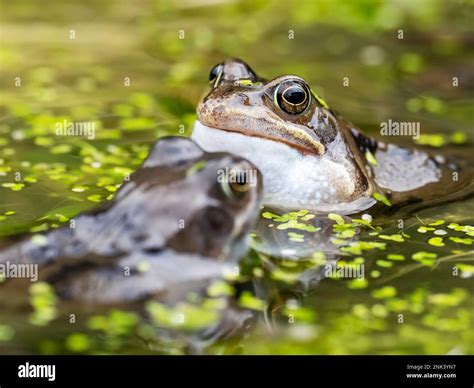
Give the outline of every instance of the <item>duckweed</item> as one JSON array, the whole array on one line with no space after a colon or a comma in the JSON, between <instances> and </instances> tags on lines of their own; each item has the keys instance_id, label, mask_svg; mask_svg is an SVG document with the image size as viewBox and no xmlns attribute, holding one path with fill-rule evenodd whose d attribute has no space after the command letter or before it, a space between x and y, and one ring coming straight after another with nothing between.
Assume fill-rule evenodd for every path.
<instances>
[{"instance_id":1,"label":"duckweed","mask_svg":"<svg viewBox=\"0 0 474 388\"><path fill-rule=\"evenodd\" d=\"M382 239L387 240L398 242L404 242L405 240L402 235L398 234L389 235L385 235L379 234L379 236L378 237Z\"/></svg>"},{"instance_id":2,"label":"duckweed","mask_svg":"<svg viewBox=\"0 0 474 388\"><path fill-rule=\"evenodd\" d=\"M424 265L429 266L435 265L434 264L434 263L438 255L435 253L422 251L418 251L420 252L417 252L412 255L412 259L419 262Z\"/></svg>"},{"instance_id":3,"label":"duckweed","mask_svg":"<svg viewBox=\"0 0 474 388\"><path fill-rule=\"evenodd\" d=\"M99 201L112 198L118 184L141 163L151 143L159 136L177 133L177 128L184 124L184 133L189 135L195 116L194 103L203 87L201 76L207 66L196 61L211 43L217 50L251 52L270 31L285 31L276 23L257 23L258 12L253 16L251 7L233 7L232 17L241 28L226 32L218 26L227 20L217 18L209 28L186 31L186 40L176 40L172 23L163 30L155 17L139 20L141 28L151 38L115 39L140 50L119 50L123 54L136 53L126 58L116 57L116 46L102 47L106 63L88 64L88 55L66 56L73 59L69 66L63 66L56 42L53 46L43 45L41 50L55 60L49 65L36 63L30 47L13 38L15 44L5 46L5 73L10 80L22 69L22 89L5 89L6 96L0 127L0 184L9 183L19 186L0 187L0 197L5 198L0 216L2 232L31 230L39 232L55 226L98 202L86 199L91 195ZM422 354L473 353L471 330L473 318L469 292L465 298L447 288L451 282L468 287L464 278L473 272L472 265L453 258L443 267L441 247L428 244L431 237L443 237L446 251L459 255L472 247L473 228L455 219L463 216L457 207L444 224L432 225L427 222L416 234L408 225L407 232L414 236L411 241L402 232L403 242L376 236L392 236L393 225L384 230L367 219L344 221L344 228L339 228L336 219L332 234L345 260L364 254L371 279L330 282L321 281L318 288L297 303L280 301L284 307L280 311L286 324L290 313L297 324L279 325L277 334L270 334L260 323L236 349L245 353L330 353L347 354L404 352ZM141 353L145 351L183 353L184 345L178 340L157 334L157 328L183 328L180 317L191 318L179 308L166 309L158 321L152 319L153 324L145 324L138 315L121 311L92 317L89 329L99 333L74 332L61 338L61 347L43 339L37 349L52 353L66 350L75 353L112 352ZM390 7L382 2L367 12L360 12L360 7L349 2L335 22L344 29L362 28L366 31L393 31L393 21L401 18L401 26L414 19L429 29L438 18L444 23L464 26L464 18L443 18L442 9L433 5L428 15L424 6ZM410 111L456 118L462 127L442 134L422 134L416 143L439 147L449 144L465 144L469 141L466 123L470 106L462 98L463 88L458 88L455 97L462 97L454 105L433 95L410 98L405 104ZM386 298L370 298L367 287L387 281L384 276L413 265L399 256L434 264L440 256L440 271L420 271L420 283L430 282L425 288ZM317 21L327 22L327 10L318 2L312 2L313 13L306 7L290 7L285 20L296 26L303 23L306 28L296 28L297 41L278 40L276 55L288 56L296 41L305 42L313 28L325 29L324 25L312 26ZM311 244L315 225L306 230L287 226L310 223L321 216L304 211L268 217L275 225L286 224L285 236ZM96 119L95 140L54 135L52 130L56 121ZM433 67L430 57L415 49L399 58L398 68L410 84L412 75ZM462 67L457 54L464 48L455 35L434 44L435 56ZM292 261L267 274L258 266L249 271L250 277L272 276L294 282L305 269ZM207 322L190 326L203 327L213 321L214 313L225 305L223 297L205 299L196 313L201 317L212 311ZM339 54L344 58L344 47L352 48L343 33L334 35L331 28L327 47L341 50ZM381 46L384 57L372 76L376 78L394 63L391 53ZM134 59L144 46L156 60L154 65L144 67ZM45 205L28 221L30 209L23 204L40 195ZM190 11L172 3L159 10L162 20L169 12L177 17ZM20 333L12 334L12 325L0 325L0 341L17 340ZM122 87L123 68L110 66L126 59L132 88ZM207 290L217 297L231 292L225 282ZM327 259L321 251L307 261L315 266L325 263ZM378 88L360 92L372 98L374 93L383 93L387 85L379 82ZM146 335L146 345L131 346L138 332ZM280 5L276 2L265 9L265 16L280 11ZM148 68L159 75L159 89L146 73ZM441 291L435 289L442 272L448 276ZM18 58L32 58L31 67L19 66ZM379 162L372 153L364 155L371 166ZM449 276L452 264L459 268L459 278ZM352 107L350 113L356 121L361 119L360 112ZM37 234L32 238L39 244L45 244L44 236ZM404 312L404 323L398 323L394 313ZM229 352L227 345L218 344L217 353ZM56 204L64 200L69 209L55 208ZM369 245L371 236L385 245ZM392 269L379 266L380 261L392 263ZM360 236L362 243L353 245L349 240ZM275 62L289 70L295 64ZM414 285L400 279L404 290ZM16 11L7 7L6 12L14 19ZM360 80L351 76L351 86L357 86ZM140 15L148 15L152 10L138 9ZM18 170L24 178L18 181L13 176ZM383 17L388 11L395 11L394 18ZM31 350L25 342L17 344L22 349ZM16 211L17 215L6 215L6 210ZM154 39L158 34L165 34L165 39ZM264 71L269 75L275 72L271 67ZM463 15L463 7L452 14ZM318 71L324 72L327 66L323 63ZM259 59L257 54L254 60L257 71ZM268 18L280 24L282 18ZM162 94L146 93L149 88ZM75 97L72 104L67 103L71 95ZM115 341L126 335L128 341ZM415 77L420 83L426 77ZM294 69L305 74L307 69ZM110 85L121 85L111 90Z\"/></svg>"},{"instance_id":4,"label":"duckweed","mask_svg":"<svg viewBox=\"0 0 474 388\"><path fill-rule=\"evenodd\" d=\"M441 294L433 294L428 296L428 302L433 304L445 306L457 306L463 302L467 297L467 292L463 289L457 288L452 290L449 294L439 293Z\"/></svg>"},{"instance_id":5,"label":"duckweed","mask_svg":"<svg viewBox=\"0 0 474 388\"><path fill-rule=\"evenodd\" d=\"M92 202L101 202L102 198L103 197L99 194L93 194L95 195L91 195L87 197L87 201L88 200Z\"/></svg>"},{"instance_id":6,"label":"duckweed","mask_svg":"<svg viewBox=\"0 0 474 388\"><path fill-rule=\"evenodd\" d=\"M290 317L293 323L300 322L310 323L314 323L316 318L316 311L300 306L297 302L293 300L288 300L282 312L287 316Z\"/></svg>"},{"instance_id":7,"label":"duckweed","mask_svg":"<svg viewBox=\"0 0 474 388\"><path fill-rule=\"evenodd\" d=\"M329 213L327 217L332 220L336 222L338 226L339 225L344 225L345 223L345 221L343 217L338 214L333 213Z\"/></svg>"},{"instance_id":8,"label":"duckweed","mask_svg":"<svg viewBox=\"0 0 474 388\"><path fill-rule=\"evenodd\" d=\"M439 247L445 246L445 243L443 242L443 238L439 237L433 237L428 240L428 244Z\"/></svg>"},{"instance_id":9,"label":"duckweed","mask_svg":"<svg viewBox=\"0 0 474 388\"><path fill-rule=\"evenodd\" d=\"M391 206L392 205L390 201L382 194L377 192L376 191L373 195L374 199L375 199L380 202L381 202L387 206Z\"/></svg>"},{"instance_id":10,"label":"duckweed","mask_svg":"<svg viewBox=\"0 0 474 388\"><path fill-rule=\"evenodd\" d=\"M354 290L367 288L368 287L368 283L367 279L363 278L356 278L347 282L347 287Z\"/></svg>"},{"instance_id":11,"label":"duckweed","mask_svg":"<svg viewBox=\"0 0 474 388\"><path fill-rule=\"evenodd\" d=\"M461 271L461 276L465 278L474 276L474 265L467 264L463 263L459 263L454 265Z\"/></svg>"},{"instance_id":12,"label":"duckweed","mask_svg":"<svg viewBox=\"0 0 474 388\"><path fill-rule=\"evenodd\" d=\"M429 231L433 231L436 229L434 228L429 227L421 226L419 227L418 227L417 231L420 233L427 233Z\"/></svg>"},{"instance_id":13,"label":"duckweed","mask_svg":"<svg viewBox=\"0 0 474 388\"><path fill-rule=\"evenodd\" d=\"M366 151L365 156L366 160L372 165L375 166L377 165L377 161L375 157L370 151Z\"/></svg>"},{"instance_id":14,"label":"duckweed","mask_svg":"<svg viewBox=\"0 0 474 388\"><path fill-rule=\"evenodd\" d=\"M398 254L392 253L387 255L387 259L395 261L403 261L405 260L405 256L401 254Z\"/></svg>"},{"instance_id":15,"label":"duckweed","mask_svg":"<svg viewBox=\"0 0 474 388\"><path fill-rule=\"evenodd\" d=\"M370 221L363 219L352 219L353 222L359 224L363 225L371 229L375 229L374 225L373 227Z\"/></svg>"},{"instance_id":16,"label":"duckweed","mask_svg":"<svg viewBox=\"0 0 474 388\"><path fill-rule=\"evenodd\" d=\"M116 309L112 309L107 315L95 315L89 318L87 323L87 327L92 330L101 331L110 336L121 336L129 334L137 325L139 322L139 318L137 314L133 312L124 311Z\"/></svg>"},{"instance_id":17,"label":"duckweed","mask_svg":"<svg viewBox=\"0 0 474 388\"><path fill-rule=\"evenodd\" d=\"M86 351L90 349L91 345L91 342L89 338L86 334L80 333L74 333L67 336L65 343L66 349L67 349L72 352L77 353L81 353Z\"/></svg>"},{"instance_id":18,"label":"duckweed","mask_svg":"<svg viewBox=\"0 0 474 388\"><path fill-rule=\"evenodd\" d=\"M241 295L239 299L239 305L244 308L247 308L253 310L259 310L259 311L263 310L266 306L265 302L263 300L259 299L247 291L244 291Z\"/></svg>"},{"instance_id":19,"label":"duckweed","mask_svg":"<svg viewBox=\"0 0 474 388\"><path fill-rule=\"evenodd\" d=\"M0 342L4 342L11 341L13 338L15 334L15 330L10 326L8 325L0 324Z\"/></svg>"},{"instance_id":20,"label":"duckweed","mask_svg":"<svg viewBox=\"0 0 474 388\"><path fill-rule=\"evenodd\" d=\"M436 221L435 221L431 223L427 224L430 226L437 226L442 225L446 222L443 220L438 220Z\"/></svg>"},{"instance_id":21,"label":"duckweed","mask_svg":"<svg viewBox=\"0 0 474 388\"><path fill-rule=\"evenodd\" d=\"M294 272L286 271L280 268L277 268L271 272L271 278L274 280L283 282L289 284L293 284L297 282L300 276L300 272Z\"/></svg>"},{"instance_id":22,"label":"duckweed","mask_svg":"<svg viewBox=\"0 0 474 388\"><path fill-rule=\"evenodd\" d=\"M228 283L223 281L216 281L209 286L207 290L208 295L211 297L226 296L230 296L234 294L235 292L234 287Z\"/></svg>"},{"instance_id":23,"label":"duckweed","mask_svg":"<svg viewBox=\"0 0 474 388\"><path fill-rule=\"evenodd\" d=\"M473 241L473 239L468 238L450 237L449 238L450 240L456 243L458 243L468 245L472 245Z\"/></svg>"},{"instance_id":24,"label":"duckweed","mask_svg":"<svg viewBox=\"0 0 474 388\"><path fill-rule=\"evenodd\" d=\"M25 186L25 184L21 183L4 183L3 182L2 187L11 189L13 191L18 191L22 190Z\"/></svg>"},{"instance_id":25,"label":"duckweed","mask_svg":"<svg viewBox=\"0 0 474 388\"><path fill-rule=\"evenodd\" d=\"M393 262L380 259L376 261L376 265L377 265L384 268L391 268L393 266Z\"/></svg>"},{"instance_id":26,"label":"duckweed","mask_svg":"<svg viewBox=\"0 0 474 388\"><path fill-rule=\"evenodd\" d=\"M29 290L30 296L30 303L33 308L33 312L30 316L30 323L39 326L44 326L57 317L57 306L56 308L57 299L53 287L47 283L41 281L30 286Z\"/></svg>"},{"instance_id":27,"label":"duckweed","mask_svg":"<svg viewBox=\"0 0 474 388\"><path fill-rule=\"evenodd\" d=\"M350 253L354 255L358 255L362 254L363 251L370 250L374 249L385 250L386 246L386 243L376 242L360 241L356 241L358 242L353 242L346 246L340 248L341 251L344 252Z\"/></svg>"},{"instance_id":28,"label":"duckweed","mask_svg":"<svg viewBox=\"0 0 474 388\"><path fill-rule=\"evenodd\" d=\"M288 235L288 236L291 241L298 242L304 242L304 235L302 234L297 233L293 232L289 232Z\"/></svg>"},{"instance_id":29,"label":"duckweed","mask_svg":"<svg viewBox=\"0 0 474 388\"><path fill-rule=\"evenodd\" d=\"M309 232L316 232L321 229L312 225L308 225L303 223L299 223L297 220L291 219L288 222L281 224L277 226L277 229L282 230L290 229L294 229L301 230Z\"/></svg>"},{"instance_id":30,"label":"duckweed","mask_svg":"<svg viewBox=\"0 0 474 388\"><path fill-rule=\"evenodd\" d=\"M168 328L179 328L185 330L199 330L212 325L217 322L219 315L217 310L205 308L187 303L180 303L174 307L169 307L161 303L151 301L153 302L147 302L145 307L155 325Z\"/></svg>"},{"instance_id":31,"label":"duckweed","mask_svg":"<svg viewBox=\"0 0 474 388\"><path fill-rule=\"evenodd\" d=\"M375 299L384 299L391 298L397 295L397 291L395 287L391 286L386 286L379 289L373 290L371 294Z\"/></svg>"}]
</instances>

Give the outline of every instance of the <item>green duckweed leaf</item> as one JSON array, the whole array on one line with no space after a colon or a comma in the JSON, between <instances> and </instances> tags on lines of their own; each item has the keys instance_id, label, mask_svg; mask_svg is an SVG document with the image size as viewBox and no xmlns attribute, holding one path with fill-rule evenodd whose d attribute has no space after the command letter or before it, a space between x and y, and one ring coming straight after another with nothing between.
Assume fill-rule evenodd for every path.
<instances>
[{"instance_id":1,"label":"green duckweed leaf","mask_svg":"<svg viewBox=\"0 0 474 388\"><path fill-rule=\"evenodd\" d=\"M383 203L387 206L392 206L391 202L382 194L377 192L376 191L373 195L374 199L376 199L378 201Z\"/></svg>"},{"instance_id":2,"label":"green duckweed leaf","mask_svg":"<svg viewBox=\"0 0 474 388\"><path fill-rule=\"evenodd\" d=\"M444 241L443 243L443 238L439 237L433 237L428 240L428 243L431 245L440 247L445 246Z\"/></svg>"}]
</instances>

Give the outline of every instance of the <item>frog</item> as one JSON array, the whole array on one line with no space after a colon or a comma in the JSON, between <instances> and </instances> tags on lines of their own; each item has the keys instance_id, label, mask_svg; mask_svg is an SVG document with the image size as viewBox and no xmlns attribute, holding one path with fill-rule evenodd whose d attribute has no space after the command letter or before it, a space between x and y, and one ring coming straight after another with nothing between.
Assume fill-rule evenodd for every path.
<instances>
[{"instance_id":1,"label":"frog","mask_svg":"<svg viewBox=\"0 0 474 388\"><path fill-rule=\"evenodd\" d=\"M344 215L359 213L376 205L399 206L412 202L430 202L453 193L461 192L472 183L472 172L460 163L441 155L433 155L421 149L409 148L375 139L366 135L357 127L335 112L310 86L304 79L296 75L283 75L270 80L259 77L246 62L232 57L214 66L209 75L211 89L197 105L197 116L191 137L204 149L210 152L223 151L243 156L257 166L264 176L264 206L287 209L305 209L326 214L332 212Z\"/></svg>"},{"instance_id":2,"label":"frog","mask_svg":"<svg viewBox=\"0 0 474 388\"><path fill-rule=\"evenodd\" d=\"M99 208L76 217L66 226L40 234L21 236L13 242L9 242L0 249L0 264L33 264L38 266L39 279L52 285L60 300L81 302L97 305L123 304L154 299L170 305L182 302L190 292L200 291L235 267L248 248L248 236L259 210L262 194L261 175L254 165L241 157L225 153L207 153L187 137L172 136L163 138L156 142L142 166L127 178L112 200Z\"/></svg>"}]
</instances>

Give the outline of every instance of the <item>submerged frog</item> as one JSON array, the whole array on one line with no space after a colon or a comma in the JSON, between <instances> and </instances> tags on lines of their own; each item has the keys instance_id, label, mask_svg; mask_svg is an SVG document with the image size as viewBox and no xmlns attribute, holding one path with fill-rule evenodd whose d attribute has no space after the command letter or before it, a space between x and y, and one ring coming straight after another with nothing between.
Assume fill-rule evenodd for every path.
<instances>
[{"instance_id":1,"label":"submerged frog","mask_svg":"<svg viewBox=\"0 0 474 388\"><path fill-rule=\"evenodd\" d=\"M261 78L242 60L230 59L214 67L210 74L211 91L197 106L198 117L191 137L207 151L227 151L247 158L261 170L264 178L264 204L282 208L309 209L321 212L338 212L342 214L352 214L368 208L375 204L374 194L378 193L389 198L392 203L402 203L408 201L426 201L459 190L471 179L469 174L459 174L459 167L453 163L449 163L441 156L433 157L420 150L413 150L382 142L366 137L352 124L335 114L320 97L313 93L305 79L292 75L281 76L269 81ZM453 179L453 173L457 173L459 180Z\"/></svg>"},{"instance_id":2,"label":"submerged frog","mask_svg":"<svg viewBox=\"0 0 474 388\"><path fill-rule=\"evenodd\" d=\"M40 279L50 282L62 298L86 300L95 303L120 303L154 297L171 305L182 299L186 293L219 277L245 253L248 234L258 213L261 199L261 176L254 166L242 158L224 153L206 153L191 140L183 137L168 137L157 142L142 167L132 174L111 202L97 211L77 217L74 221L74 228L66 227L41 235L25 238L0 250L0 264L11 263L38 264Z\"/></svg>"}]
</instances>

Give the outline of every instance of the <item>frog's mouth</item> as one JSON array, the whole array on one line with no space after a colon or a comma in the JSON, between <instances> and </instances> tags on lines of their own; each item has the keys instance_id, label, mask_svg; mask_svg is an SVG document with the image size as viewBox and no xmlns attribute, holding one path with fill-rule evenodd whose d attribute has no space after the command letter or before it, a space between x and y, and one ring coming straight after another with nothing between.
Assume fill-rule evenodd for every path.
<instances>
[{"instance_id":1,"label":"frog's mouth","mask_svg":"<svg viewBox=\"0 0 474 388\"><path fill-rule=\"evenodd\" d=\"M269 129L263 133L245 129L237 129L215 128L224 131L240 133L246 136L259 138L273 141L285 144L305 154L322 155L325 153L325 147L319 142L303 130L296 130L292 128L287 128L287 131L283 133L277 130Z\"/></svg>"},{"instance_id":2,"label":"frog's mouth","mask_svg":"<svg viewBox=\"0 0 474 388\"><path fill-rule=\"evenodd\" d=\"M250 126L243 122L238 125L226 125L226 122L217 124L213 122L208 123L200 117L196 120L201 126L227 132L232 132L241 134L245 136L268 140L284 144L295 149L304 154L319 155L325 154L326 150L325 146L320 142L318 137L308 129L298 126L283 126L277 123L273 125L271 123L259 124ZM255 128L250 130L250 127Z\"/></svg>"}]
</instances>

